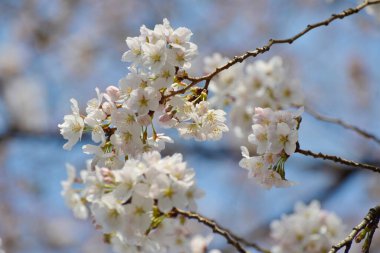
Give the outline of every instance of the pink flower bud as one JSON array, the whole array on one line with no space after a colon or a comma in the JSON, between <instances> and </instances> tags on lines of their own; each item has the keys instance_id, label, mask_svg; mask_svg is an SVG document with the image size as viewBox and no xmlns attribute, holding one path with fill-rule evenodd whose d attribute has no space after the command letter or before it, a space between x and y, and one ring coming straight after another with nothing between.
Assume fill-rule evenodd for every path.
<instances>
[{"instance_id":1,"label":"pink flower bud","mask_svg":"<svg viewBox=\"0 0 380 253\"><path fill-rule=\"evenodd\" d=\"M110 102L104 102L102 105L102 109L106 114L110 115L112 111L113 106L112 106Z\"/></svg>"},{"instance_id":2,"label":"pink flower bud","mask_svg":"<svg viewBox=\"0 0 380 253\"><path fill-rule=\"evenodd\" d=\"M151 118L147 113L146 115L140 116L137 117L137 121L140 125L147 126L151 124Z\"/></svg>"},{"instance_id":3,"label":"pink flower bud","mask_svg":"<svg viewBox=\"0 0 380 253\"><path fill-rule=\"evenodd\" d=\"M100 172L103 177L106 177L110 175L111 174L112 174L111 170L109 168L103 167L101 169L100 167Z\"/></svg>"},{"instance_id":4,"label":"pink flower bud","mask_svg":"<svg viewBox=\"0 0 380 253\"><path fill-rule=\"evenodd\" d=\"M169 105L165 107L163 111L162 109L161 111L170 112L173 108L173 106L171 105Z\"/></svg>"},{"instance_id":5,"label":"pink flower bud","mask_svg":"<svg viewBox=\"0 0 380 253\"><path fill-rule=\"evenodd\" d=\"M100 173L103 177L104 182L110 184L114 183L114 176L112 172L109 168L103 167L100 169Z\"/></svg>"},{"instance_id":6,"label":"pink flower bud","mask_svg":"<svg viewBox=\"0 0 380 253\"><path fill-rule=\"evenodd\" d=\"M159 117L159 121L160 123L164 123L168 122L173 118L172 114L164 114Z\"/></svg>"},{"instance_id":7,"label":"pink flower bud","mask_svg":"<svg viewBox=\"0 0 380 253\"><path fill-rule=\"evenodd\" d=\"M108 177L104 177L104 182L108 184L113 184L114 182L114 178L107 176Z\"/></svg>"},{"instance_id":8,"label":"pink flower bud","mask_svg":"<svg viewBox=\"0 0 380 253\"><path fill-rule=\"evenodd\" d=\"M111 85L106 88L106 93L108 94L112 101L115 101L119 99L120 97L120 92L119 88L116 87Z\"/></svg>"}]
</instances>

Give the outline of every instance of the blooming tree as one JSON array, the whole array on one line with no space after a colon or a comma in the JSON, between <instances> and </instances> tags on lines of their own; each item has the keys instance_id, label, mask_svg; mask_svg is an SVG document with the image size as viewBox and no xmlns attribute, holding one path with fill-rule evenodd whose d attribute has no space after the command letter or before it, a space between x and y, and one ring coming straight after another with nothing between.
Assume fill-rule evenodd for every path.
<instances>
[{"instance_id":1,"label":"blooming tree","mask_svg":"<svg viewBox=\"0 0 380 253\"><path fill-rule=\"evenodd\" d=\"M365 219L345 237L348 232L341 219L332 213L321 209L320 204L316 201L307 205L300 203L296 205L294 213L283 217L271 224L271 233L274 243L272 249L265 249L257 244L238 237L215 222L197 213L197 200L205 194L196 184L194 170L188 166L179 152L166 157L161 154L167 143L172 143L173 139L160 129L176 128L180 137L202 142L220 140L229 129L245 144L241 146L242 157L239 165L248 171L248 176L264 188L289 187L297 183L287 180L285 166L288 159L295 152L311 157L324 159L380 173L379 167L302 149L298 135L304 109L304 99L299 82L290 73L280 56L276 56L267 61L257 60L249 64L244 61L269 51L273 45L291 43L312 30L356 13L365 8L372 14L380 16L378 5L380 0L363 1L356 7L331 16L327 20L307 26L304 30L289 39L271 40L264 46L229 60L218 53L204 59L205 75L198 77L191 76L193 60L198 54L198 46L191 41L192 32L185 27L173 28L166 18L152 29L142 25L139 36L125 39L128 49L122 56L122 60L128 64L128 73L115 86L111 85L104 92L96 88L96 97L88 101L85 112L81 112L77 100L71 99L71 114L65 116L63 124L59 124L60 132L67 143L62 147L69 150L80 140L83 134L89 134L93 143L82 146L83 153L91 155L86 169L79 172L71 165L67 164L68 179L62 182L62 195L77 219L90 219L104 235L104 240L112 245L115 252L221 252L216 249L208 249L213 235L202 235L200 230L190 225L192 219L211 228L213 232L221 235L239 252L248 252L247 247L262 252L284 253L291 252L336 252L345 247L345 252L349 251L353 241L363 242L362 251L368 253L380 216L380 206L371 209ZM368 133L340 121L335 122L364 135L371 137ZM231 121L229 126L226 121L227 111Z\"/></svg>"}]
</instances>

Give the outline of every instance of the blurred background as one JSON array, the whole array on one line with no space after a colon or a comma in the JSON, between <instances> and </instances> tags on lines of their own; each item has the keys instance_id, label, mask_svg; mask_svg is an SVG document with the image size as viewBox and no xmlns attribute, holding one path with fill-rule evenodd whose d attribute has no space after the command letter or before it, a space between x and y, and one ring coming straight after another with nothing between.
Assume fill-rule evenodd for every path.
<instances>
[{"instance_id":1,"label":"blurred background","mask_svg":"<svg viewBox=\"0 0 380 253\"><path fill-rule=\"evenodd\" d=\"M109 247L102 242L102 238L89 221L76 221L60 196L61 181L66 179L65 163L70 162L78 168L84 168L86 158L78 144L70 153L61 149L64 142L56 126L70 110L69 98L76 97L83 110L87 100L95 96L95 87L103 88L115 83L127 73L127 65L119 60L126 49L125 37L138 35L142 23L151 29L166 16L174 27L184 26L190 28L194 34L192 40L199 46L198 70L201 74L203 58L215 52L231 57L263 45L271 38L287 38L299 32L308 24L326 19L331 14L356 5L356 1L340 0L331 3L321 0L270 1L266 0L166 0L56 0L0 0L0 235L7 253L84 252L110 252ZM207 194L199 203L199 212L216 220L239 235L268 247L271 242L268 235L271 220L280 218L282 213L290 213L297 201L309 202L314 199L320 200L323 207L338 214L350 228L361 220L370 208L380 201L380 176L367 171L344 167L295 154L287 162L287 177L299 184L292 188L267 190L259 188L247 176L247 172L239 167L240 154L239 143L231 133L220 142L207 144L181 140L175 134L176 143L167 146L166 155L180 151L197 173L198 184ZM380 136L380 23L364 11L358 14L313 31L290 45L275 45L270 52L256 58L266 60L275 55L280 55L287 66L301 82L308 106L321 114L340 118ZM319 121L304 113L299 137L302 148L341 156L358 161L380 165L380 145L335 125ZM225 252L232 252L223 239L215 236L214 246ZM376 249L380 249L379 231L376 233Z\"/></svg>"}]
</instances>

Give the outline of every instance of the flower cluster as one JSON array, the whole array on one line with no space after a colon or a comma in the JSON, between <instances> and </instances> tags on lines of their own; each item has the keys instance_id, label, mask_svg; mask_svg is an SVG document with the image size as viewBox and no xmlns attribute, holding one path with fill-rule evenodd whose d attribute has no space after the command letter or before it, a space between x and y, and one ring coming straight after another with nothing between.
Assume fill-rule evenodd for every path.
<instances>
[{"instance_id":1,"label":"flower cluster","mask_svg":"<svg viewBox=\"0 0 380 253\"><path fill-rule=\"evenodd\" d=\"M142 154L135 159L128 159L121 169L114 170L104 167L96 166L94 170L89 165L87 170L81 172L81 177L77 179L74 166L67 166L69 178L62 183L63 189L62 193L67 203L73 210L75 217L85 219L90 212L95 224L102 232L107 235L116 248L128 248L132 252L136 252L140 249L145 249L141 252L168 252L167 248L174 245L169 245L170 240L163 239L174 236L175 227L181 227L177 220L173 222L178 225L170 227L171 222L165 222L167 226L160 226L163 221L171 217L173 208L196 210L195 200L203 195L202 191L197 188L194 179L195 172L187 166L179 153L172 156L163 157L156 151ZM81 182L85 185L80 191L72 187L76 182ZM189 236L185 232L183 236ZM185 242L181 246L185 247Z\"/></svg>"},{"instance_id":2,"label":"flower cluster","mask_svg":"<svg viewBox=\"0 0 380 253\"><path fill-rule=\"evenodd\" d=\"M190 222L192 222L179 219L164 219L149 237L148 235L144 242L145 245L138 247L132 247L126 243L122 236L119 233L109 239L115 253L120 253L130 252L133 253L141 252L167 253L165 252L192 253L207 253L207 247L211 240L204 239L200 239L201 235L195 234L197 229L192 228ZM212 250L208 253L221 253L217 250Z\"/></svg>"},{"instance_id":3,"label":"flower cluster","mask_svg":"<svg viewBox=\"0 0 380 253\"><path fill-rule=\"evenodd\" d=\"M172 107L172 111L174 110L176 112L176 116L174 122L179 122L176 126L181 136L186 139L190 138L194 138L199 141L212 140L218 140L222 138L222 133L228 131L228 127L224 123L226 119L224 111L220 110L209 109L209 103L206 101L202 101L195 105L191 102L186 102L182 99L178 97L174 97L170 103ZM173 120L170 115L171 113L162 116L160 119L163 124L166 124ZM168 122L166 118L170 118Z\"/></svg>"},{"instance_id":4,"label":"flower cluster","mask_svg":"<svg viewBox=\"0 0 380 253\"><path fill-rule=\"evenodd\" d=\"M334 214L321 209L319 202L314 201L309 205L307 206L301 203L297 203L294 214L283 216L281 220L276 220L271 223L271 237L275 240L276 244L271 251L274 253L311 253L328 252L332 245L336 243L344 235L344 227L340 218Z\"/></svg>"},{"instance_id":5,"label":"flower cluster","mask_svg":"<svg viewBox=\"0 0 380 253\"><path fill-rule=\"evenodd\" d=\"M238 164L249 171L249 176L254 177L259 184L266 188L277 187L285 187L293 184L285 179L285 172L284 165L289 156L295 152L298 139L298 127L302 110L295 113L287 111L274 111L269 108L264 108L256 107L254 115L252 129L253 133L248 136L248 140L256 149L256 156L250 157L247 147L241 146L243 159Z\"/></svg>"},{"instance_id":6,"label":"flower cluster","mask_svg":"<svg viewBox=\"0 0 380 253\"><path fill-rule=\"evenodd\" d=\"M85 176L86 172L85 171L81 172L81 180L77 179L76 174L76 168L69 164L66 164L66 168L68 177L66 181L61 181L62 189L61 194L64 198L66 205L71 208L75 217L79 219L87 219L88 217L88 210L85 204L86 202L82 195L82 193L78 190L73 188L74 184L78 182L81 182Z\"/></svg>"},{"instance_id":7,"label":"flower cluster","mask_svg":"<svg viewBox=\"0 0 380 253\"><path fill-rule=\"evenodd\" d=\"M143 25L140 29L140 36L136 37L128 37L126 41L130 50L124 53L121 60L128 62L132 62L132 65L146 70L155 74L152 78L154 81L156 87L165 86L169 77L174 77L175 66L176 67L188 69L192 66L190 62L197 54L197 45L189 41L193 33L187 28L181 27L174 30L167 19L163 19L163 24L156 25L152 31Z\"/></svg>"},{"instance_id":8,"label":"flower cluster","mask_svg":"<svg viewBox=\"0 0 380 253\"><path fill-rule=\"evenodd\" d=\"M268 107L274 110L286 109L295 105L299 106L303 104L303 95L298 80L289 79L290 73L284 66L282 59L277 56L272 58L267 62L260 60L254 62L250 64L236 64L216 76L210 83L210 90L214 93L214 97L209 100L213 106L220 107L231 105L231 119L234 131L238 137L243 137L247 136L251 126L255 107ZM215 54L211 57L205 58L205 72L209 73L228 62L228 58L224 58L219 54Z\"/></svg>"},{"instance_id":9,"label":"flower cluster","mask_svg":"<svg viewBox=\"0 0 380 253\"><path fill-rule=\"evenodd\" d=\"M72 99L72 114L64 116L64 122L58 126L63 137L69 141L64 145L64 149L71 149L81 137L83 132L91 132L92 140L100 145L87 145L83 147L85 153L96 155L94 160L98 165L119 168L123 164L124 158L153 150L162 150L167 142L173 142L170 138L156 132L154 124L156 118L161 126L177 128L181 136L203 141L208 140L217 140L222 137L222 133L229 130L224 123L226 119L224 111L211 109L207 100L207 95L200 87L189 90L189 94L172 94L185 84L175 76L176 72L190 67L190 61L196 53L196 46L189 41L192 33L186 28L180 28L173 30L165 18L163 25L157 25L152 31L143 26L139 37L127 38L127 43L130 49L123 55L123 59L132 62L127 76L119 81L119 87L109 86L104 94L96 89L97 97L87 102L86 115L81 115L79 109L77 101ZM183 55L183 62L178 56Z\"/></svg>"},{"instance_id":10,"label":"flower cluster","mask_svg":"<svg viewBox=\"0 0 380 253\"><path fill-rule=\"evenodd\" d=\"M180 135L185 138L193 138L200 141L220 139L228 129L225 123L225 111L210 108L207 98L207 92L195 87L189 90L179 91L187 85L179 75L187 75L186 70L191 66L190 61L197 54L197 46L189 41L192 34L188 28L173 29L165 18L163 24L155 26L153 31L143 26L139 37L127 38L128 51L123 55L122 59L131 63L127 76L119 81L119 87L109 86L104 93L96 88L96 97L88 101L85 114L81 114L78 103L75 99L71 99L71 114L64 117L64 122L59 124L60 132L67 141L63 148L70 150L82 137L83 133L91 133L91 140L96 144L87 144L82 147L84 153L94 155L88 163L87 170L81 171L80 178L76 176L75 167L67 165L68 179L62 183L62 194L67 204L73 211L75 217L82 219L92 217L94 222L113 246L116 252L192 252L190 242L193 234L186 230L182 219L177 219L176 209L196 209L196 199L202 196L203 192L196 187L193 170L187 167L180 154L161 158L160 152L165 148L165 144L174 140L156 131L155 123L166 128L177 128Z\"/></svg>"}]
</instances>

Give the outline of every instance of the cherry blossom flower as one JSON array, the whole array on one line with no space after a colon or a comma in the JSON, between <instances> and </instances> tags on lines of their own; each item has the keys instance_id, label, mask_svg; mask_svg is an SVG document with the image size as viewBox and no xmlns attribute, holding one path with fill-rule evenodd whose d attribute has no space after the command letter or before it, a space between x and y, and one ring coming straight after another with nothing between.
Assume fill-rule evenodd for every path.
<instances>
[{"instance_id":1,"label":"cherry blossom flower","mask_svg":"<svg viewBox=\"0 0 380 253\"><path fill-rule=\"evenodd\" d=\"M124 216L126 211L124 207L121 202L117 201L115 197L111 194L107 194L102 196L102 198L97 200L93 202L91 209L92 213L93 214L97 224L99 224L105 233L111 233L122 228Z\"/></svg>"},{"instance_id":2,"label":"cherry blossom flower","mask_svg":"<svg viewBox=\"0 0 380 253\"><path fill-rule=\"evenodd\" d=\"M71 150L71 149L78 141L81 137L83 132L84 126L84 121L80 115L79 113L79 109L77 101L75 99L71 99L72 106L71 107L72 111L72 115L67 115L64 117L64 121L63 123L58 125L59 129L60 127L60 132L64 139L68 140L68 141L63 147L64 149Z\"/></svg>"},{"instance_id":3,"label":"cherry blossom flower","mask_svg":"<svg viewBox=\"0 0 380 253\"><path fill-rule=\"evenodd\" d=\"M241 147L243 159L239 162L240 167L247 169L249 172L249 177L253 177L262 186L269 189L273 186L278 187L287 187L295 184L285 179L285 172L284 165L289 156L295 152L298 139L298 121L302 109L294 113L287 111L274 111L269 108L256 108L253 118L252 133L248 137L249 143L253 144L256 149L257 155L251 157L247 147Z\"/></svg>"},{"instance_id":4,"label":"cherry blossom flower","mask_svg":"<svg viewBox=\"0 0 380 253\"><path fill-rule=\"evenodd\" d=\"M122 59L123 61L128 62L133 62L136 64L141 63L142 61L142 56L141 41L138 37L132 38L133 37L128 37L126 40L127 46L131 49L129 50L123 54Z\"/></svg>"},{"instance_id":5,"label":"cherry blossom flower","mask_svg":"<svg viewBox=\"0 0 380 253\"><path fill-rule=\"evenodd\" d=\"M271 145L269 149L271 153L277 154L281 153L283 149L287 155L291 155L295 151L296 147L296 143L298 140L298 131L295 129L290 129L287 123L278 123L276 127L276 130L273 130L270 136L270 141Z\"/></svg>"},{"instance_id":6,"label":"cherry blossom flower","mask_svg":"<svg viewBox=\"0 0 380 253\"><path fill-rule=\"evenodd\" d=\"M68 177L69 178L65 181L61 181L62 189L61 194L64 198L66 203L73 211L74 216L79 219L87 219L88 215L88 211L82 200L81 196L75 191L72 187L75 182L76 176L76 171L75 169L72 165L68 164L66 165Z\"/></svg>"},{"instance_id":7,"label":"cherry blossom flower","mask_svg":"<svg viewBox=\"0 0 380 253\"><path fill-rule=\"evenodd\" d=\"M150 111L154 111L158 108L159 104L159 101L161 97L160 93L158 92L154 89L150 87L147 87L143 89L136 89L132 92L130 97L127 102L127 108L138 113L140 115L144 115L148 113Z\"/></svg>"},{"instance_id":8,"label":"cherry blossom flower","mask_svg":"<svg viewBox=\"0 0 380 253\"><path fill-rule=\"evenodd\" d=\"M321 209L321 207L318 201L314 201L307 205L300 203L296 204L294 213L289 215L284 215L280 220L276 220L271 223L271 236L275 241L276 245L270 250L275 253L309 253L326 252L330 250L331 246L338 242L342 237L345 229L340 218L339 218L333 213Z\"/></svg>"}]
</instances>

